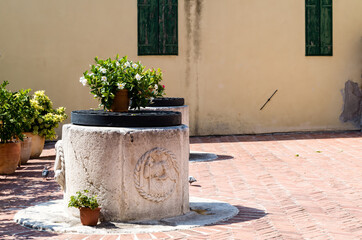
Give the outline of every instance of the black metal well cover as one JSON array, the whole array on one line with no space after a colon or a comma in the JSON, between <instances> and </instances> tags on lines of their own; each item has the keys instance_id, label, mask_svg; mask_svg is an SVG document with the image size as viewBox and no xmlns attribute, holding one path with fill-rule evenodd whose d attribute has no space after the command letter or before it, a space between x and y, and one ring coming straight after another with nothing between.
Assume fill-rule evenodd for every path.
<instances>
[{"instance_id":1,"label":"black metal well cover","mask_svg":"<svg viewBox=\"0 0 362 240\"><path fill-rule=\"evenodd\" d=\"M110 112L102 110L79 110L71 112L71 123L77 125L94 126L117 127L157 127L176 126L181 125L181 113L172 111L139 111L117 112Z\"/></svg>"},{"instance_id":2,"label":"black metal well cover","mask_svg":"<svg viewBox=\"0 0 362 240\"><path fill-rule=\"evenodd\" d=\"M162 97L160 98L154 98L152 101L154 102L148 106L150 107L158 107L175 106L183 106L184 104L184 98L174 98Z\"/></svg>"}]
</instances>

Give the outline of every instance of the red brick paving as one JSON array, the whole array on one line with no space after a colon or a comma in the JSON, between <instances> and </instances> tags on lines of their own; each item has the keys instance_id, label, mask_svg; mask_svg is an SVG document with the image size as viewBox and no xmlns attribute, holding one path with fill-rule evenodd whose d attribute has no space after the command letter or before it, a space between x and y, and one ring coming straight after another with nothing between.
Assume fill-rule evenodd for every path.
<instances>
[{"instance_id":1,"label":"red brick paving","mask_svg":"<svg viewBox=\"0 0 362 240\"><path fill-rule=\"evenodd\" d=\"M0 176L0 239L115 239L213 239L217 240L230 239L339 239L343 240L362 239L362 132L343 132L341 133L317 133L202 137L191 137L191 150L215 153L219 156L218 160L207 162L190 162L190 174L198 180L190 189L190 195L198 197L209 198L228 202L239 209L239 214L230 220L213 225L185 230L144 234L103 235L60 234L30 230L13 222L13 217L17 210L42 202L61 198L62 194L57 184L52 179L44 180L40 177L44 164L52 165L54 161L54 149L50 146L44 150L40 158L31 160L10 176Z\"/></svg>"}]
</instances>

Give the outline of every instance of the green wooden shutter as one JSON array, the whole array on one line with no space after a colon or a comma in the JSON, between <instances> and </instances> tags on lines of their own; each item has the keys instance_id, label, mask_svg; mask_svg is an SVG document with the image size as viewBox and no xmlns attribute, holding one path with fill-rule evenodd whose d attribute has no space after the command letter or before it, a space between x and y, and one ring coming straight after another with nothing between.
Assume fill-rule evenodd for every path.
<instances>
[{"instance_id":1,"label":"green wooden shutter","mask_svg":"<svg viewBox=\"0 0 362 240\"><path fill-rule=\"evenodd\" d=\"M332 56L332 0L306 0L306 56Z\"/></svg>"},{"instance_id":2,"label":"green wooden shutter","mask_svg":"<svg viewBox=\"0 0 362 240\"><path fill-rule=\"evenodd\" d=\"M308 56L319 55L320 53L320 1L318 0L306 0L306 55Z\"/></svg>"},{"instance_id":3,"label":"green wooden shutter","mask_svg":"<svg viewBox=\"0 0 362 240\"><path fill-rule=\"evenodd\" d=\"M158 0L138 0L138 55L153 55L158 54L159 45L158 34L159 30L158 17Z\"/></svg>"},{"instance_id":4,"label":"green wooden shutter","mask_svg":"<svg viewBox=\"0 0 362 240\"><path fill-rule=\"evenodd\" d=\"M332 55L332 0L321 0L321 12L320 39L321 43L320 54L323 55Z\"/></svg>"},{"instance_id":5,"label":"green wooden shutter","mask_svg":"<svg viewBox=\"0 0 362 240\"><path fill-rule=\"evenodd\" d=\"M159 0L159 54L164 55L177 55L178 53L178 0Z\"/></svg>"}]
</instances>

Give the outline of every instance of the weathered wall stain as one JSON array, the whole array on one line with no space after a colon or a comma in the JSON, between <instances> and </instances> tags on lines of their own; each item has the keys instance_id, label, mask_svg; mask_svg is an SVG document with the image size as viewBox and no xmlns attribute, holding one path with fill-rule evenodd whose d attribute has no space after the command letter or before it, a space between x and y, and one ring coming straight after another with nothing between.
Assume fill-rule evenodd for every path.
<instances>
[{"instance_id":1,"label":"weathered wall stain","mask_svg":"<svg viewBox=\"0 0 362 240\"><path fill-rule=\"evenodd\" d=\"M203 0L184 0L185 20L187 42L186 55L186 62L185 83L187 92L191 94L190 96L193 100L193 106L191 106L192 114L191 113L193 126L191 126L194 134L198 136L199 122L199 81L198 64L200 59L201 53L201 23L203 4Z\"/></svg>"},{"instance_id":2,"label":"weathered wall stain","mask_svg":"<svg viewBox=\"0 0 362 240\"><path fill-rule=\"evenodd\" d=\"M200 28L202 13L202 8L203 0L196 0L195 15L194 32L194 36L193 40L194 44L194 52L196 60L198 60L200 56L201 52L201 33Z\"/></svg>"},{"instance_id":3,"label":"weathered wall stain","mask_svg":"<svg viewBox=\"0 0 362 240\"><path fill-rule=\"evenodd\" d=\"M201 31L200 31L202 11L203 0L185 0L184 3L185 16L186 36L187 43L186 54L186 59L187 65L186 76L190 75L191 68L190 63L191 65L191 58L192 52L195 60L198 60L201 54ZM189 79L186 79L187 85L190 83Z\"/></svg>"},{"instance_id":4,"label":"weathered wall stain","mask_svg":"<svg viewBox=\"0 0 362 240\"><path fill-rule=\"evenodd\" d=\"M186 50L186 71L185 75L186 79L185 80L186 86L188 89L190 82L190 72L191 64L190 66L191 56L191 30L192 32L191 25L191 4L190 0L185 0L184 3L185 16L186 36L186 42L187 45Z\"/></svg>"},{"instance_id":5,"label":"weathered wall stain","mask_svg":"<svg viewBox=\"0 0 362 240\"><path fill-rule=\"evenodd\" d=\"M344 122L351 122L358 127L360 127L361 122L362 108L362 89L359 88L358 84L350 80L349 80L345 83L345 87L342 91L343 96L344 100L343 112L340 116L340 120Z\"/></svg>"}]
</instances>

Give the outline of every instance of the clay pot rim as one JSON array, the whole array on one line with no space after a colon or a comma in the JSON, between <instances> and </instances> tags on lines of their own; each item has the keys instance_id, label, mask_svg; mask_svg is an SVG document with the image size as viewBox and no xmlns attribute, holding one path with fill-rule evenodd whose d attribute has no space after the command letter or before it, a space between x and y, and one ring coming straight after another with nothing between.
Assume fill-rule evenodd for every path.
<instances>
[{"instance_id":1,"label":"clay pot rim","mask_svg":"<svg viewBox=\"0 0 362 240\"><path fill-rule=\"evenodd\" d=\"M14 143L20 143L23 141L19 140L14 140L9 142L3 143L0 142L0 144L8 144L11 143L9 144Z\"/></svg>"},{"instance_id":2,"label":"clay pot rim","mask_svg":"<svg viewBox=\"0 0 362 240\"><path fill-rule=\"evenodd\" d=\"M80 207L77 209L89 209L93 211L101 210L101 207L96 208L92 209L88 207Z\"/></svg>"},{"instance_id":3,"label":"clay pot rim","mask_svg":"<svg viewBox=\"0 0 362 240\"><path fill-rule=\"evenodd\" d=\"M20 142L23 142L26 138L27 139L32 139L32 137L27 137L29 136L24 135L23 140L23 141L22 141L19 139Z\"/></svg>"}]
</instances>

